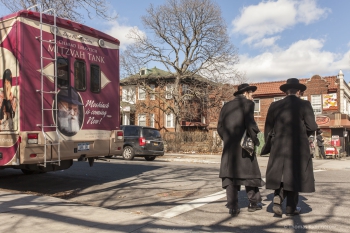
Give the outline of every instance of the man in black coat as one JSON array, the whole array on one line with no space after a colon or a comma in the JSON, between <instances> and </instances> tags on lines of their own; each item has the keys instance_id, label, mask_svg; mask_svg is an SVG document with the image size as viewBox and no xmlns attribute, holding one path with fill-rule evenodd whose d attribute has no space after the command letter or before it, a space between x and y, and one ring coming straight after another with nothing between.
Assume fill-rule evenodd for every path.
<instances>
[{"instance_id":1,"label":"man in black coat","mask_svg":"<svg viewBox=\"0 0 350 233\"><path fill-rule=\"evenodd\" d=\"M317 132L317 137L316 135L317 143L317 144L319 148L320 153L323 159L326 159L326 157L324 149L324 140L322 136L323 133L322 130L318 129Z\"/></svg>"},{"instance_id":2,"label":"man in black coat","mask_svg":"<svg viewBox=\"0 0 350 233\"><path fill-rule=\"evenodd\" d=\"M220 172L219 177L222 178L222 187L226 189L227 201L227 206L231 215L234 216L238 215L240 211L238 204L238 193L241 185L245 185L248 198L250 203L248 207L248 211L253 212L262 209L260 192L258 187L262 187L264 183L261 178L261 175L255 152L251 155L241 147L240 142L245 130L252 139L255 145L258 146L259 142L257 135L259 131L258 127L254 119L254 103L252 100L252 92L256 91L257 87L255 86L249 86L249 84L242 84L238 86L238 91L234 92L235 99L226 103L221 110L217 128L219 135L223 141L224 145L221 159Z\"/></svg>"},{"instance_id":3,"label":"man in black coat","mask_svg":"<svg viewBox=\"0 0 350 233\"><path fill-rule=\"evenodd\" d=\"M265 124L265 141L267 141L271 131L272 132L271 149L266 174L266 188L275 190L273 201L273 210L275 214L282 215L282 209L281 205L284 199L287 198L286 213L289 217L300 213L300 209L297 205L299 196L299 192L314 192L315 188L312 156L310 152L308 137L314 133L318 129L312 107L309 101L303 100L298 97L298 92L302 92L306 90L306 86L299 83L298 79L292 78L287 80L287 83L280 86L280 90L288 95L283 99L272 103L269 108Z\"/></svg>"}]
</instances>

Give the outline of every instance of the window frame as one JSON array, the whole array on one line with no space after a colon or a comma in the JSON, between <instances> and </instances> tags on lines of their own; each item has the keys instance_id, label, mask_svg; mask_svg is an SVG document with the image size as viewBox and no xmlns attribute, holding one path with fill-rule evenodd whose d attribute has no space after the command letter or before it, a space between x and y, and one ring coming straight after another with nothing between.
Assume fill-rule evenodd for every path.
<instances>
[{"instance_id":1,"label":"window frame","mask_svg":"<svg viewBox=\"0 0 350 233\"><path fill-rule=\"evenodd\" d=\"M170 114L165 113L165 127L168 128L175 128L174 115L173 113L168 113ZM171 121L169 121L171 124L169 127L168 124L168 116L171 116Z\"/></svg>"},{"instance_id":2,"label":"window frame","mask_svg":"<svg viewBox=\"0 0 350 233\"><path fill-rule=\"evenodd\" d=\"M149 86L152 91L153 92L155 92L155 84L150 84ZM150 93L149 96L150 96L150 100L155 100L155 94L153 93Z\"/></svg>"},{"instance_id":3,"label":"window frame","mask_svg":"<svg viewBox=\"0 0 350 233\"><path fill-rule=\"evenodd\" d=\"M284 99L286 97L274 97L274 102Z\"/></svg>"},{"instance_id":4,"label":"window frame","mask_svg":"<svg viewBox=\"0 0 350 233\"><path fill-rule=\"evenodd\" d=\"M152 113L148 115L150 116L149 117L150 127L155 128L155 115L156 114Z\"/></svg>"},{"instance_id":5,"label":"window frame","mask_svg":"<svg viewBox=\"0 0 350 233\"><path fill-rule=\"evenodd\" d=\"M131 86L123 86L122 89L122 101L127 103L134 104L136 103L136 99L135 88L134 88ZM134 93L131 93L132 92Z\"/></svg>"},{"instance_id":6,"label":"window frame","mask_svg":"<svg viewBox=\"0 0 350 233\"><path fill-rule=\"evenodd\" d=\"M138 114L138 126L147 126L147 118L146 114L142 113L140 114ZM141 116L144 116L144 121L141 122L144 122L144 125L142 125L140 124L140 120Z\"/></svg>"},{"instance_id":7,"label":"window frame","mask_svg":"<svg viewBox=\"0 0 350 233\"><path fill-rule=\"evenodd\" d=\"M74 62L74 86L75 90L79 91L80 92L85 92L87 89L87 80L86 73L87 75L86 68L86 62L84 60L76 59ZM76 72L76 64L79 63L80 63L84 65L83 74L84 72L83 77L84 77L83 79L85 86L86 87L82 89L78 89L76 85L77 84L76 79L77 81Z\"/></svg>"},{"instance_id":8,"label":"window frame","mask_svg":"<svg viewBox=\"0 0 350 233\"><path fill-rule=\"evenodd\" d=\"M140 86L138 86L138 100L145 100L146 98L146 90ZM143 93L144 97L142 98L140 98L141 90Z\"/></svg>"},{"instance_id":9,"label":"window frame","mask_svg":"<svg viewBox=\"0 0 350 233\"><path fill-rule=\"evenodd\" d=\"M57 83L56 83L58 88L63 89L68 89L68 88L70 85L70 67L69 58L61 57L57 57L56 63L55 63L57 71ZM67 83L66 85L62 85L58 82L59 76L58 72L59 70L58 64L59 60L65 60L67 64L67 75L66 73L67 77ZM64 79L59 79L62 80Z\"/></svg>"},{"instance_id":10,"label":"window frame","mask_svg":"<svg viewBox=\"0 0 350 233\"><path fill-rule=\"evenodd\" d=\"M315 115L322 114L323 107L322 104L322 95L320 94L316 95L311 95L310 100L311 105L313 109ZM315 99L315 97L319 97L320 101L319 100L319 104L317 104L314 103L314 101L313 96ZM318 109L315 109L315 105L317 106L319 105L319 110L321 111L318 111L320 112L314 111Z\"/></svg>"},{"instance_id":11,"label":"window frame","mask_svg":"<svg viewBox=\"0 0 350 233\"><path fill-rule=\"evenodd\" d=\"M99 65L97 64L90 64L90 90L92 93L96 93L96 94L101 92L102 87L101 84L101 69ZM98 76L99 82L99 90L97 91L95 91L91 88L93 87L92 83L93 85L93 81L92 74L93 76L92 67L98 67L99 71L98 75L99 77Z\"/></svg>"},{"instance_id":12,"label":"window frame","mask_svg":"<svg viewBox=\"0 0 350 233\"><path fill-rule=\"evenodd\" d=\"M166 93L165 98L168 99L172 99L173 95L174 88L174 84L166 84L165 88L166 86ZM168 90L170 86L171 90Z\"/></svg>"},{"instance_id":13,"label":"window frame","mask_svg":"<svg viewBox=\"0 0 350 233\"><path fill-rule=\"evenodd\" d=\"M253 99L254 105L254 113L260 113L261 109L261 100L259 99ZM256 100L258 103L258 112L256 109L256 105L257 107L256 103L257 105Z\"/></svg>"}]
</instances>

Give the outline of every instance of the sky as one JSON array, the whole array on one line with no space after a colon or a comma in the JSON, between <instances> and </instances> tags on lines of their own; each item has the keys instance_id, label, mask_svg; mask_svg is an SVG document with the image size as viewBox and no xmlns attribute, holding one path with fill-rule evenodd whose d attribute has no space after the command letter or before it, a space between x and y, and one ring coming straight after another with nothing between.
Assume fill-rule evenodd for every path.
<instances>
[{"instance_id":1,"label":"sky","mask_svg":"<svg viewBox=\"0 0 350 233\"><path fill-rule=\"evenodd\" d=\"M289 78L310 78L314 75L327 76L335 76L342 70L346 81L350 83L350 31L347 25L349 18L350 1L346 0L263 0L213 0L221 9L232 42L238 50L240 60L236 67L239 71L244 73L249 82L260 82L285 80ZM127 45L134 42L127 38L128 30L135 28L147 34L142 24L141 16L146 15L146 10L152 2L154 6L165 4L166 0L110 0L110 12L118 13L118 18L111 22L104 21L96 17L90 20L86 18L84 24L110 34L121 41L121 50L125 49ZM1 7L0 16L7 14L7 10ZM149 67L162 67L162 64L150 64Z\"/></svg>"}]
</instances>

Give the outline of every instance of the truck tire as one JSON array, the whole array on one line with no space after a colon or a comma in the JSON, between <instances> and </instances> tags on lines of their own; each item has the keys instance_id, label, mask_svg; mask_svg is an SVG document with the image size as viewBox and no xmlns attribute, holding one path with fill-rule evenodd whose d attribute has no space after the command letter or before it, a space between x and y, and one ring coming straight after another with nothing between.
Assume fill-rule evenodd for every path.
<instances>
[{"instance_id":1,"label":"truck tire","mask_svg":"<svg viewBox=\"0 0 350 233\"><path fill-rule=\"evenodd\" d=\"M29 170L25 169L21 169L22 173L26 175L29 175L38 173L38 171Z\"/></svg>"},{"instance_id":2,"label":"truck tire","mask_svg":"<svg viewBox=\"0 0 350 233\"><path fill-rule=\"evenodd\" d=\"M126 146L125 148L124 146L123 153L123 158L126 160L133 160L134 158L134 149L130 146Z\"/></svg>"}]
</instances>

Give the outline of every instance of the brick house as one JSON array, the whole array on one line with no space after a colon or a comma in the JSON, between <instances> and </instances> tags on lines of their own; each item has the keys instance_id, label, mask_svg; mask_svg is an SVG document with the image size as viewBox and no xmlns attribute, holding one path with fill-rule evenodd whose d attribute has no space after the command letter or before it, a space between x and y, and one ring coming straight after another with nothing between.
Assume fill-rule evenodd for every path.
<instances>
[{"instance_id":1,"label":"brick house","mask_svg":"<svg viewBox=\"0 0 350 233\"><path fill-rule=\"evenodd\" d=\"M140 73L120 80L121 96L121 122L125 125L138 125L154 127L164 132L175 132L175 116L169 109L174 107L172 95L173 95L174 83L175 78L173 74L154 67L150 69L145 68L140 70ZM180 122L182 130L186 131L197 130L207 130L207 91L213 86L211 82L199 76L195 76L182 79L179 88L184 111L183 116ZM193 96L194 90L199 90Z\"/></svg>"}]
</instances>

